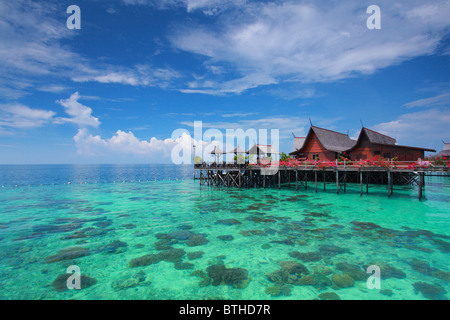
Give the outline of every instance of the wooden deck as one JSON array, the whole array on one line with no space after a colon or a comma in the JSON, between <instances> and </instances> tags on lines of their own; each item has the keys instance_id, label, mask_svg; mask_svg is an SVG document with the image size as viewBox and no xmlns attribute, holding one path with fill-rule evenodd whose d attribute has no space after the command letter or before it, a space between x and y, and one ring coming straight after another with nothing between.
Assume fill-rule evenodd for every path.
<instances>
[{"instance_id":1,"label":"wooden deck","mask_svg":"<svg viewBox=\"0 0 450 320\"><path fill-rule=\"evenodd\" d=\"M425 175L431 175L450 176L449 167L442 167L424 168L412 170L396 167L389 168L381 167L338 166L320 169L315 166L309 165L294 167L278 167L278 170L271 171L267 168L249 165L224 164L220 165L210 164L194 165L194 179L199 179L200 185L242 188L265 188L276 187L280 189L283 186L291 187L295 186L296 190L303 188L313 187L317 193L319 188L325 190L330 182L336 185L336 193L346 192L348 183L359 184L361 196L364 192L369 193L369 185L373 184L380 185L386 185L388 198L394 193L394 185L418 185L418 197L422 200L425 183Z\"/></svg>"}]
</instances>

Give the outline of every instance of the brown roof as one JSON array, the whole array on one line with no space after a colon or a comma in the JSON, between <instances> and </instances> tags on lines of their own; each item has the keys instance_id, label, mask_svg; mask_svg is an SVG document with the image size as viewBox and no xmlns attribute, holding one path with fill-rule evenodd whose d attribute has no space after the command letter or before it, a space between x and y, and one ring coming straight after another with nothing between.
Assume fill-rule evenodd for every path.
<instances>
[{"instance_id":1,"label":"brown roof","mask_svg":"<svg viewBox=\"0 0 450 320\"><path fill-rule=\"evenodd\" d=\"M397 140L393 138L383 134L377 132L367 128L363 127L361 131L364 131L371 143L387 145L395 145Z\"/></svg>"},{"instance_id":2,"label":"brown roof","mask_svg":"<svg viewBox=\"0 0 450 320\"><path fill-rule=\"evenodd\" d=\"M294 152L301 149L302 148L303 148L304 143L306 139L306 137L294 137L294 150L293 150Z\"/></svg>"},{"instance_id":3,"label":"brown roof","mask_svg":"<svg viewBox=\"0 0 450 320\"><path fill-rule=\"evenodd\" d=\"M360 140L362 136L363 132L365 133L371 143L375 144L388 145L394 145L399 148L417 149L425 151L434 152L436 152L436 150L427 148L418 147L414 147L401 145L397 145L396 139L393 138L383 134L377 132L367 128L363 127L360 134L358 138L358 142L354 145L356 146Z\"/></svg>"},{"instance_id":4,"label":"brown roof","mask_svg":"<svg viewBox=\"0 0 450 320\"><path fill-rule=\"evenodd\" d=\"M324 148L330 151L337 152L343 152L348 150L352 148L356 144L355 140L350 139L350 137L346 134L339 133L334 131L313 126L311 126L307 136L301 148L289 154L292 155L298 153L300 153L304 146L304 143L308 138L311 134L311 132L314 132L321 144ZM295 147L295 140L294 142L294 149Z\"/></svg>"}]
</instances>

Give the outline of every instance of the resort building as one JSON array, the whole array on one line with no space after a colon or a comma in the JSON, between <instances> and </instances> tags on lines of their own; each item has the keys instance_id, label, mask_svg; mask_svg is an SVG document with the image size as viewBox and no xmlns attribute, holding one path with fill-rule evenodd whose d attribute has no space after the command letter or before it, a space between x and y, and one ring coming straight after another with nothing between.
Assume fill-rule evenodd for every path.
<instances>
[{"instance_id":1,"label":"resort building","mask_svg":"<svg viewBox=\"0 0 450 320\"><path fill-rule=\"evenodd\" d=\"M424 158L425 154L425 151L432 152L436 152L434 149L398 145L396 139L393 138L363 127L361 131L358 139L354 147L349 150L350 158L352 160L370 159L378 155L379 156L386 159L391 159L395 158L399 161L415 161Z\"/></svg>"},{"instance_id":2,"label":"resort building","mask_svg":"<svg viewBox=\"0 0 450 320\"><path fill-rule=\"evenodd\" d=\"M314 126L311 126L307 135L305 138L294 138L294 151L289 154L303 160L316 160L333 161L345 152L352 148L356 143L356 141L351 139L348 135L325 129Z\"/></svg>"},{"instance_id":3,"label":"resort building","mask_svg":"<svg viewBox=\"0 0 450 320\"><path fill-rule=\"evenodd\" d=\"M364 127L362 128L358 138L356 141L350 138L348 134L344 134L322 128L311 126L310 130L305 138L300 138L294 137L294 151L289 154L301 160L310 160L333 161L341 157L344 157L353 160L369 159L378 156L388 159L397 158L398 161L415 161L420 158L424 158L425 151L432 152L436 152L435 150L426 148L414 147L398 145L396 139Z\"/></svg>"},{"instance_id":4,"label":"resort building","mask_svg":"<svg viewBox=\"0 0 450 320\"><path fill-rule=\"evenodd\" d=\"M443 150L433 156L434 158L438 158L440 157L449 159L450 157L450 143L445 143L444 141L444 145Z\"/></svg>"}]
</instances>

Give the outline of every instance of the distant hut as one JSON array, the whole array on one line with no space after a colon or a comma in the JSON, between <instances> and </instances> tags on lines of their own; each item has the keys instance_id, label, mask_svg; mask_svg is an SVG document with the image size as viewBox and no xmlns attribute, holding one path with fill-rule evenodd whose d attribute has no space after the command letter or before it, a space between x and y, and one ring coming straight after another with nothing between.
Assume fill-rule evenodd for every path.
<instances>
[{"instance_id":1,"label":"distant hut","mask_svg":"<svg viewBox=\"0 0 450 320\"><path fill-rule=\"evenodd\" d=\"M298 159L317 160L334 161L342 154L350 149L355 145L356 141L351 139L348 135L325 129L314 126L311 126L306 137L302 142L302 138L298 139L297 145L301 147L288 154L296 157ZM296 137L294 140L294 148L296 148Z\"/></svg>"},{"instance_id":2,"label":"distant hut","mask_svg":"<svg viewBox=\"0 0 450 320\"><path fill-rule=\"evenodd\" d=\"M280 153L279 152L276 148L271 145L267 145L255 144L254 146L250 148L247 152L247 154L252 155L257 155L257 159L261 158L259 157L262 156L266 156L270 157L273 155L277 155Z\"/></svg>"},{"instance_id":3,"label":"distant hut","mask_svg":"<svg viewBox=\"0 0 450 320\"><path fill-rule=\"evenodd\" d=\"M364 127L363 127L356 143L348 152L349 152L351 160L370 159L377 156L387 159L397 158L398 161L415 161L420 158L424 158L425 151L432 152L436 152L435 150L426 148L398 145L396 139Z\"/></svg>"},{"instance_id":4,"label":"distant hut","mask_svg":"<svg viewBox=\"0 0 450 320\"><path fill-rule=\"evenodd\" d=\"M443 150L433 156L435 158L441 158L439 157L450 159L450 143L445 143L444 141L444 145Z\"/></svg>"}]
</instances>

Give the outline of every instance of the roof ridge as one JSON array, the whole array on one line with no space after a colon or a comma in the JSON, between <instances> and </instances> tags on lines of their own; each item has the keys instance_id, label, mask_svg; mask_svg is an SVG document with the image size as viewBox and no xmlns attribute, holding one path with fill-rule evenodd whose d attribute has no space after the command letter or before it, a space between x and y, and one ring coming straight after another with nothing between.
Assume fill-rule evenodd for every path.
<instances>
[{"instance_id":1,"label":"roof ridge","mask_svg":"<svg viewBox=\"0 0 450 320\"><path fill-rule=\"evenodd\" d=\"M387 135L383 134L368 128L364 127L362 128L365 129L377 134L384 136L391 139L396 140L396 138L391 137Z\"/></svg>"},{"instance_id":2,"label":"roof ridge","mask_svg":"<svg viewBox=\"0 0 450 320\"><path fill-rule=\"evenodd\" d=\"M334 133L346 136L348 137L348 135L346 134L331 130L315 126L310 126L312 127L323 130Z\"/></svg>"}]
</instances>

